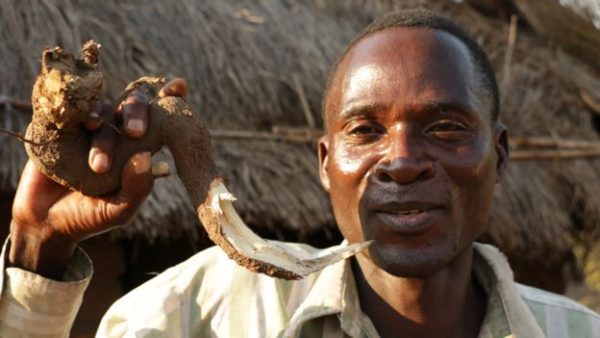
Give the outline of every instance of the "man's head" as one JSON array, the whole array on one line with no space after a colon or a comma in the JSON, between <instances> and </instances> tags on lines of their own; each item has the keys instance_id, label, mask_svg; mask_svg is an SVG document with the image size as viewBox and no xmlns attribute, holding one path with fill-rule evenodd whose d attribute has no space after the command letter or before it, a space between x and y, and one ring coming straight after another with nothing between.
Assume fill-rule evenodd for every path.
<instances>
[{"instance_id":1,"label":"man's head","mask_svg":"<svg viewBox=\"0 0 600 338\"><path fill-rule=\"evenodd\" d=\"M477 81L473 82L478 86L472 89L480 92L484 98L489 100L491 114L493 122L497 121L500 109L499 96L499 91L495 75L494 70L485 52L462 28L447 18L425 9L408 9L387 14L378 18L365 28L351 41L338 58L330 71L323 96L322 109L324 121L327 122L325 116L327 110L325 106L328 94L332 83L341 62L356 43L373 34L387 29L398 28L419 28L439 30L447 32L462 41L468 49L473 62L478 71L474 75L478 77Z\"/></svg>"},{"instance_id":2,"label":"man's head","mask_svg":"<svg viewBox=\"0 0 600 338\"><path fill-rule=\"evenodd\" d=\"M454 24L429 12L408 11L387 16L371 25L348 48L336 65L330 78L324 104L327 133L319 143L320 172L324 187L329 192L337 223L344 236L350 241L374 240L367 254L373 262L392 274L407 276L425 276L440 270L471 245L488 223L494 185L501 179L507 159L506 131L497 121L497 91L492 73L485 55L476 56L472 44Z\"/></svg>"}]
</instances>

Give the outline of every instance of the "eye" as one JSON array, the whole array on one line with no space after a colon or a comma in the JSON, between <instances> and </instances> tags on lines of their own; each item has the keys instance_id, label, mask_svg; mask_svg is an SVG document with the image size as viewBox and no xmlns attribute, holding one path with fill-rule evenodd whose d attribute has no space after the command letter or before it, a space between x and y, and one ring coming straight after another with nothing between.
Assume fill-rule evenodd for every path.
<instances>
[{"instance_id":1,"label":"eye","mask_svg":"<svg viewBox=\"0 0 600 338\"><path fill-rule=\"evenodd\" d=\"M441 120L443 121L438 121L432 124L425 129L425 132L439 139L453 141L458 141L463 139L467 137L471 134L471 129L467 125L463 123L458 121L448 120Z\"/></svg>"},{"instance_id":2,"label":"eye","mask_svg":"<svg viewBox=\"0 0 600 338\"><path fill-rule=\"evenodd\" d=\"M345 133L348 139L358 143L364 143L369 142L376 139L385 132L382 127L371 121L356 121L348 124L345 129Z\"/></svg>"},{"instance_id":3,"label":"eye","mask_svg":"<svg viewBox=\"0 0 600 338\"><path fill-rule=\"evenodd\" d=\"M466 127L459 123L451 121L441 121L429 127L427 131L430 132L438 132L453 131L457 131L466 130Z\"/></svg>"},{"instance_id":4,"label":"eye","mask_svg":"<svg viewBox=\"0 0 600 338\"><path fill-rule=\"evenodd\" d=\"M374 134L379 132L379 129L373 126L364 124L365 125L360 125L352 128L349 130L349 134L354 135L359 135Z\"/></svg>"}]
</instances>

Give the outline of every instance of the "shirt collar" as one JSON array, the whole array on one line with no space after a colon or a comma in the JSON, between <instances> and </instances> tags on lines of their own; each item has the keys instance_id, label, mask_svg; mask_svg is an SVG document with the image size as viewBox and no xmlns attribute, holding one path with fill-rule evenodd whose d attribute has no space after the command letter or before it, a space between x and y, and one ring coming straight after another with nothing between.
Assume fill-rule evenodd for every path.
<instances>
[{"instance_id":1,"label":"shirt collar","mask_svg":"<svg viewBox=\"0 0 600 338\"><path fill-rule=\"evenodd\" d=\"M294 312L282 337L296 337L305 323L313 319L324 316L341 313L349 309L344 309L342 298L342 291L347 284L345 279L347 273L346 260L342 260L323 269L318 275L313 285L304 300Z\"/></svg>"},{"instance_id":2,"label":"shirt collar","mask_svg":"<svg viewBox=\"0 0 600 338\"><path fill-rule=\"evenodd\" d=\"M490 245L474 243L473 273L483 287L488 298L486 312L479 337L544 337L543 333L530 310L521 297L516 288L512 272L504 255L497 249ZM342 329L346 334L352 337L378 337L376 330L367 316L361 311L355 282L349 260L343 260L327 267L320 272L307 296L294 313L283 336L288 337L296 337L305 323L316 318L331 315L337 315Z\"/></svg>"},{"instance_id":3,"label":"shirt collar","mask_svg":"<svg viewBox=\"0 0 600 338\"><path fill-rule=\"evenodd\" d=\"M378 336L372 324L366 315L361 311L356 287L350 265L350 261L346 259L326 267L318 275L314 283L303 302L299 306L291 317L289 324L282 337L296 337L305 323L313 319L329 315L337 315L341 325L342 330L351 337L378 337ZM341 245L347 245L347 241L343 241Z\"/></svg>"},{"instance_id":4,"label":"shirt collar","mask_svg":"<svg viewBox=\"0 0 600 338\"><path fill-rule=\"evenodd\" d=\"M487 308L479 337L544 337L543 332L531 311L517 290L512 271L505 257L496 247L486 244L474 243L473 273L484 289L487 296Z\"/></svg>"}]
</instances>

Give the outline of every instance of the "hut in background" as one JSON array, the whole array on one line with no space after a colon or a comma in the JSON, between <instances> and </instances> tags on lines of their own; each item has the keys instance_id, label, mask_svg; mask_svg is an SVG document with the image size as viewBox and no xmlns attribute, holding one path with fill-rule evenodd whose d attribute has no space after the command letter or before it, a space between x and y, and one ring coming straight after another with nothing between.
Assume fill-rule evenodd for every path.
<instances>
[{"instance_id":1,"label":"hut in background","mask_svg":"<svg viewBox=\"0 0 600 338\"><path fill-rule=\"evenodd\" d=\"M521 10L528 1L492 1L491 18L468 4L441 0L390 0L218 1L138 2L75 0L56 2L0 0L0 101L0 128L23 131L29 118L26 105L38 68L39 54L44 47L58 45L77 51L83 41L92 38L102 43L101 66L105 73L105 100L114 100L126 83L142 75L183 76L190 82L190 100L204 115L213 136L214 156L230 190L239 198L236 206L245 221L261 235L284 240L305 241L320 246L340 241L326 197L319 184L314 142L323 125L320 113L320 100L328 69L347 42L374 17L397 8L424 6L445 14L466 28L487 50L496 68L502 92L502 118L514 139L512 157L505 182L497 187L492 224L482 239L500 246L517 268L516 278L558 291L564 288L564 279L557 286L551 282L578 275L578 268L573 253L574 244L588 249L600 236L600 162L598 149L600 65L547 37L530 19L536 9ZM164 259L144 248L147 244L178 240L177 245L163 244L164 252L181 251L181 242L195 252L209 244L180 183L175 176L157 181L153 192L131 224L111 235L123 252L109 259L126 259L126 263L115 271L128 271L143 264L144 259ZM2 202L8 205L26 157L21 145L13 139L0 134L0 186ZM533 279L531 273L553 274L551 278ZM585 33L597 40L600 31L593 29ZM106 258L106 248L97 250L99 259ZM519 23L508 19L516 13ZM512 30L517 39L508 39ZM168 159L168 153L159 154Z\"/></svg>"}]
</instances>

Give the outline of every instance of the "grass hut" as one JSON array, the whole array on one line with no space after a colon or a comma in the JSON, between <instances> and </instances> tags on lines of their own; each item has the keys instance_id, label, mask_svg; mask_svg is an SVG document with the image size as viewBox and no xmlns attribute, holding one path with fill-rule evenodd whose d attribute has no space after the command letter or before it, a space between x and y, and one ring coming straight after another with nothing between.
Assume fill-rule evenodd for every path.
<instances>
[{"instance_id":1,"label":"grass hut","mask_svg":"<svg viewBox=\"0 0 600 338\"><path fill-rule=\"evenodd\" d=\"M23 132L29 117L26 104L37 72L40 52L44 46L60 45L69 50L78 50L82 42L92 37L103 44L101 66L105 73L105 100L114 100L126 83L142 75L184 76L190 83L190 101L203 113L213 136L214 157L231 191L239 198L236 207L248 224L261 234L273 238L309 242L318 246L340 241L326 196L320 187L314 142L323 127L319 104L328 69L347 42L373 18L394 8L424 6L448 15L472 33L487 50L497 70L502 92L502 119L510 130L513 159L505 182L498 186L492 224L483 239L499 246L517 266L517 278L529 279L518 271L550 272L564 276L576 267L572 246L590 247L600 236L600 162L598 149L600 65L565 50L534 28L516 1L494 13L516 14L519 21L484 15L467 3L437 0L394 1L390 0L219 1L203 2L192 1L164 2L79 1L39 2L0 0L0 76L0 127ZM113 234L115 238L135 239L124 243L131 248L128 261L136 261L140 243L182 239L196 251L208 244L180 182L175 176L157 181L154 191L130 225ZM0 135L0 190L7 192L1 200L7 205L26 157L21 145L12 138ZM546 285L558 291L565 285ZM598 29L587 32L597 39ZM168 152L158 155L168 159Z\"/></svg>"}]
</instances>

